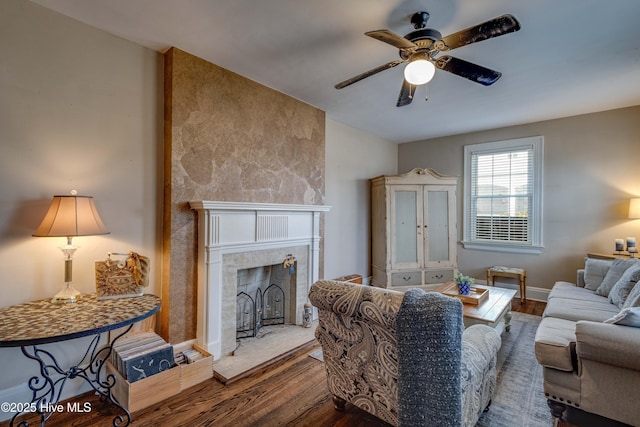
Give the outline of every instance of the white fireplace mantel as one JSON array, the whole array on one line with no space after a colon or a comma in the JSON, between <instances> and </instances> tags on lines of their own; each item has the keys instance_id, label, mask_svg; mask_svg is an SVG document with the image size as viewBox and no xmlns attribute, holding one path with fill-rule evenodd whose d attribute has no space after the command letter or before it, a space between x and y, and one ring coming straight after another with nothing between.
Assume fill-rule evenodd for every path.
<instances>
[{"instance_id":1,"label":"white fireplace mantel","mask_svg":"<svg viewBox=\"0 0 640 427\"><path fill-rule=\"evenodd\" d=\"M190 201L190 207L198 212L198 238L197 279L198 283L197 306L197 342L218 359L223 355L224 350L235 343L228 333L223 333L223 325L230 323L223 318L236 313L225 313L222 300L229 297L223 282L223 255L273 249L303 246L307 247L309 264L306 273L306 283L313 284L319 277L320 213L329 211L331 206L207 201ZM231 320L235 321L235 314Z\"/></svg>"}]
</instances>

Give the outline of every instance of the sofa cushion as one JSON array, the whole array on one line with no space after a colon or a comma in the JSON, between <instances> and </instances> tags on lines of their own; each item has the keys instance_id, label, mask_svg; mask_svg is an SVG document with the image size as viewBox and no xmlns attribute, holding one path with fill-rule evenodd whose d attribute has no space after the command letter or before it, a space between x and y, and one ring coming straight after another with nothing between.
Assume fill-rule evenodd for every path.
<instances>
[{"instance_id":1,"label":"sofa cushion","mask_svg":"<svg viewBox=\"0 0 640 427\"><path fill-rule=\"evenodd\" d=\"M535 339L535 354L538 361L543 366L566 371L573 371L576 365L575 352L575 322L562 319L548 317L543 319L537 329Z\"/></svg>"},{"instance_id":2,"label":"sofa cushion","mask_svg":"<svg viewBox=\"0 0 640 427\"><path fill-rule=\"evenodd\" d=\"M608 271L599 287L595 290L597 294L603 296L608 297L611 290L621 277L627 269L639 261L637 258L633 258L625 259L618 258L613 261Z\"/></svg>"},{"instance_id":3,"label":"sofa cushion","mask_svg":"<svg viewBox=\"0 0 640 427\"><path fill-rule=\"evenodd\" d=\"M612 263L612 260L607 260L591 258L585 258L584 288L594 291L600 286Z\"/></svg>"},{"instance_id":4,"label":"sofa cushion","mask_svg":"<svg viewBox=\"0 0 640 427\"><path fill-rule=\"evenodd\" d=\"M628 268L619 279L611 290L608 298L610 303L614 304L621 308L626 300L632 289L633 289L640 278L640 264L636 262L636 264Z\"/></svg>"},{"instance_id":5,"label":"sofa cushion","mask_svg":"<svg viewBox=\"0 0 640 427\"><path fill-rule=\"evenodd\" d=\"M552 289L552 293L554 289L577 289L578 287L574 283L562 281L556 281Z\"/></svg>"},{"instance_id":6,"label":"sofa cushion","mask_svg":"<svg viewBox=\"0 0 640 427\"><path fill-rule=\"evenodd\" d=\"M554 298L577 299L575 300L592 301L601 302L605 300L603 296L596 295L594 291L583 288L567 282L556 282L549 294L547 298L547 301Z\"/></svg>"},{"instance_id":7,"label":"sofa cushion","mask_svg":"<svg viewBox=\"0 0 640 427\"><path fill-rule=\"evenodd\" d=\"M542 317L553 317L572 321L587 320L601 322L617 314L620 310L617 306L610 304L606 298L601 297L597 300L582 300L574 298L565 298L555 297L547 301L547 306Z\"/></svg>"}]
</instances>

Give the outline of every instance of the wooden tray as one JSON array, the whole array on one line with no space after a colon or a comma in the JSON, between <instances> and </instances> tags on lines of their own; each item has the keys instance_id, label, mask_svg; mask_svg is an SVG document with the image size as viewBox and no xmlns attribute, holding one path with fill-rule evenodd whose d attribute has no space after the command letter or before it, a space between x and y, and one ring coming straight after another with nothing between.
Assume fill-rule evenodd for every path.
<instances>
[{"instance_id":1,"label":"wooden tray","mask_svg":"<svg viewBox=\"0 0 640 427\"><path fill-rule=\"evenodd\" d=\"M446 295L459 298L464 303L473 304L477 305L484 301L489 296L489 292L487 289L483 289L471 287L469 295L460 295L459 293L457 284L454 282L450 282L452 283L441 292Z\"/></svg>"}]
</instances>

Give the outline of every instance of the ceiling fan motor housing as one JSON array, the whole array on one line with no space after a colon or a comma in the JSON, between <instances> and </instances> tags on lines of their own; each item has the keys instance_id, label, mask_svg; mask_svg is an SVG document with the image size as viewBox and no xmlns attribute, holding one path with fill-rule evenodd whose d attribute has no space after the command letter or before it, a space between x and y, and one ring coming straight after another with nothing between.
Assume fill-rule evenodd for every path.
<instances>
[{"instance_id":1,"label":"ceiling fan motor housing","mask_svg":"<svg viewBox=\"0 0 640 427\"><path fill-rule=\"evenodd\" d=\"M435 41L440 40L442 37L440 32L434 29L427 28L424 28L413 31L403 37L409 40L419 47L414 53L430 51L430 55L436 55L437 51L430 49ZM399 52L400 57L405 60L409 59L412 55L411 52L401 49Z\"/></svg>"},{"instance_id":2,"label":"ceiling fan motor housing","mask_svg":"<svg viewBox=\"0 0 640 427\"><path fill-rule=\"evenodd\" d=\"M426 28L426 24L430 16L428 12L421 11L412 15L411 22L415 30L405 35L404 38L411 41L419 47L418 51L410 52L400 49L399 54L402 59L407 60L417 53L426 53L435 41L439 40L443 37L440 32L434 29ZM436 54L437 52L431 50L430 54Z\"/></svg>"}]
</instances>

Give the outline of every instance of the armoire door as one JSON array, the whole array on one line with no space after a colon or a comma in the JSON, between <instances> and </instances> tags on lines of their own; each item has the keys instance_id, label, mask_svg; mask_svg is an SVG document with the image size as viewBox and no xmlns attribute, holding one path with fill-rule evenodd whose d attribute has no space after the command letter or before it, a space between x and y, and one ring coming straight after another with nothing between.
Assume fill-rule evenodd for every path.
<instances>
[{"instance_id":1,"label":"armoire door","mask_svg":"<svg viewBox=\"0 0 640 427\"><path fill-rule=\"evenodd\" d=\"M456 258L455 247L457 232L453 215L456 213L450 208L456 204L455 196L455 192L452 186L441 186L429 185L424 187L424 204L423 208L424 212L424 246L425 262L424 266L428 268L447 267L454 267Z\"/></svg>"},{"instance_id":2,"label":"armoire door","mask_svg":"<svg viewBox=\"0 0 640 427\"><path fill-rule=\"evenodd\" d=\"M423 264L423 253L424 249L423 238L423 216L424 202L423 185L395 185L390 187L390 208L391 212L390 219L390 237L391 269L402 269L421 268Z\"/></svg>"}]
</instances>

